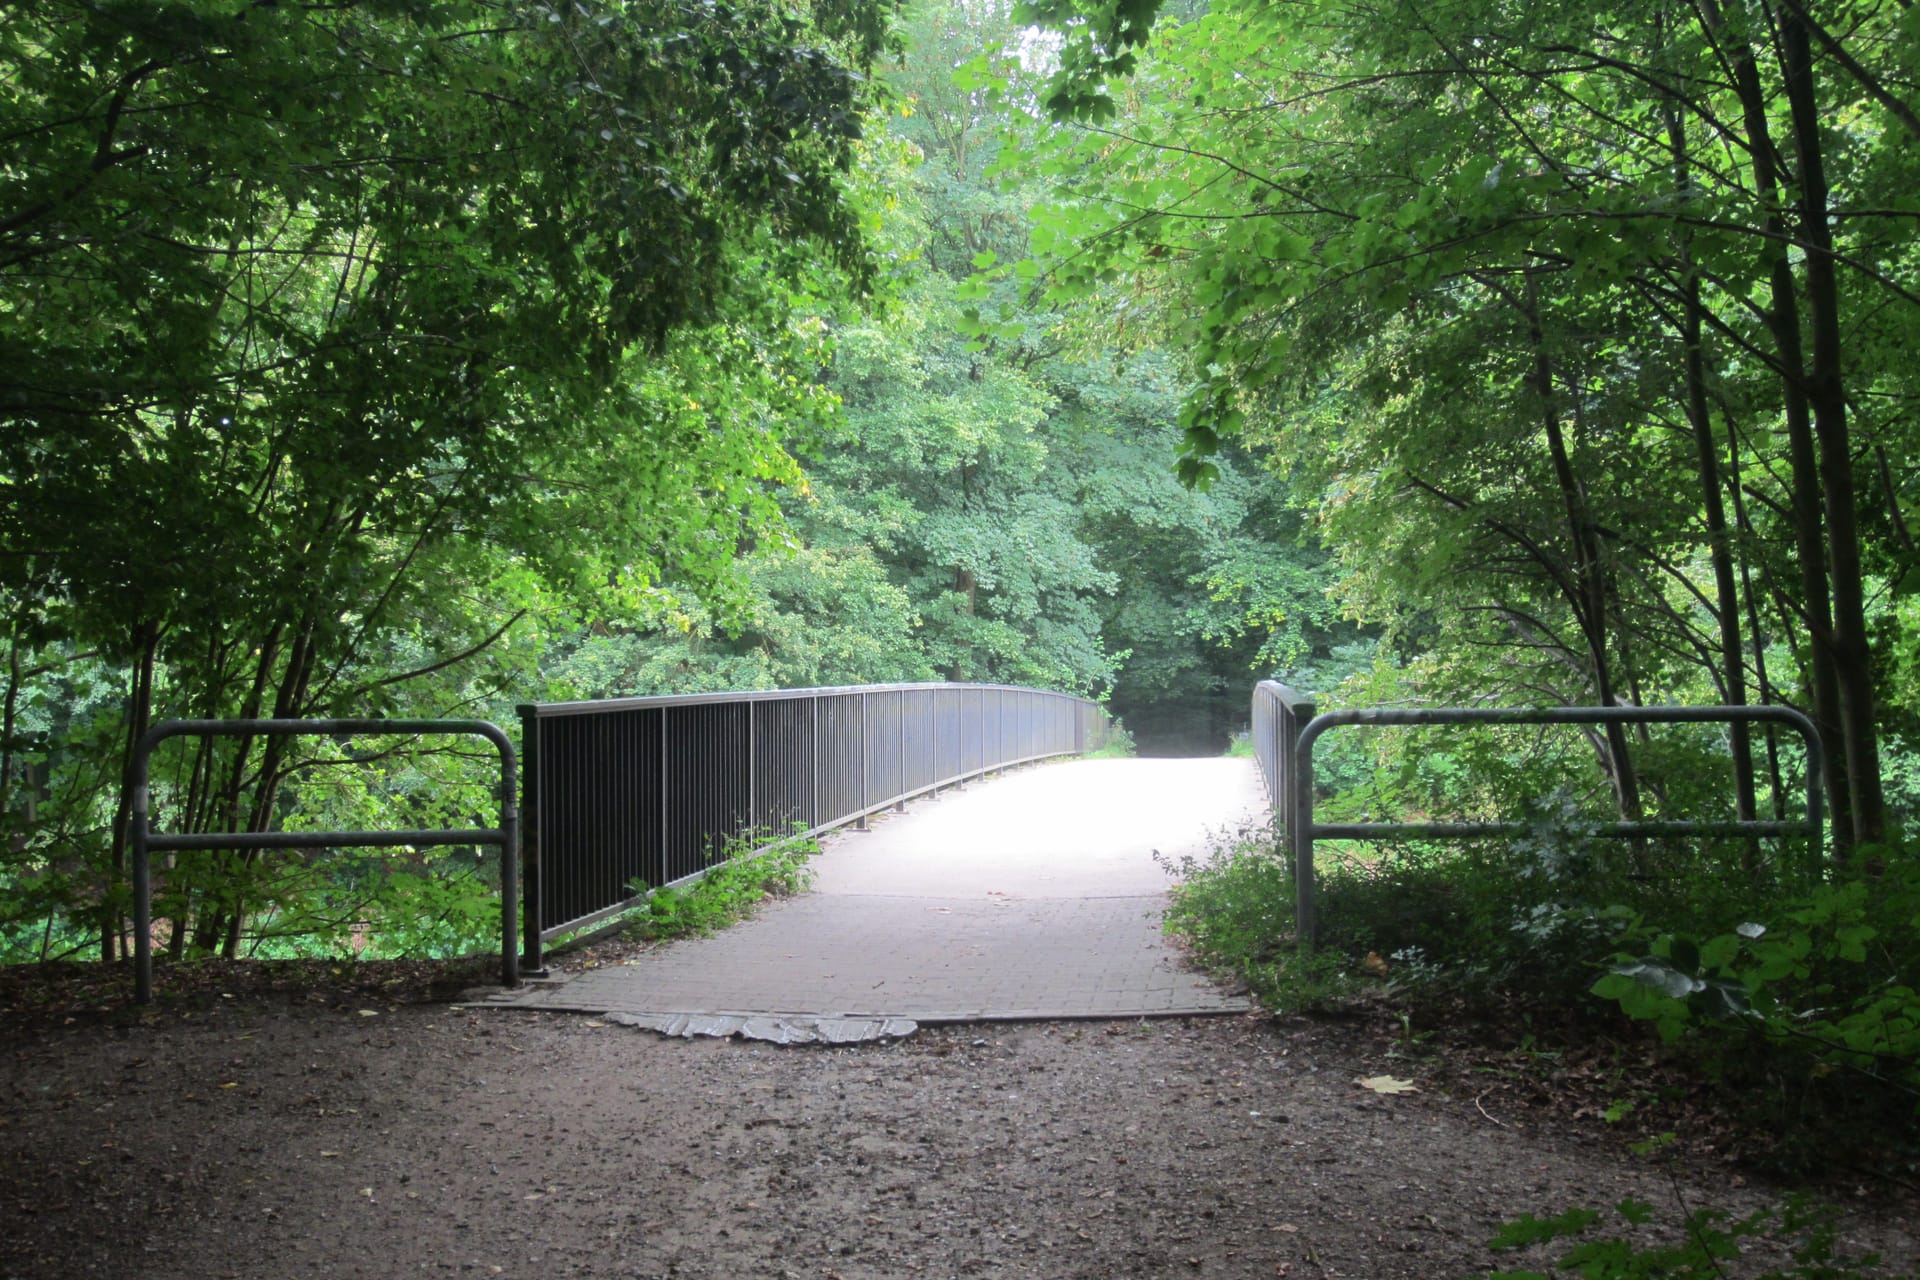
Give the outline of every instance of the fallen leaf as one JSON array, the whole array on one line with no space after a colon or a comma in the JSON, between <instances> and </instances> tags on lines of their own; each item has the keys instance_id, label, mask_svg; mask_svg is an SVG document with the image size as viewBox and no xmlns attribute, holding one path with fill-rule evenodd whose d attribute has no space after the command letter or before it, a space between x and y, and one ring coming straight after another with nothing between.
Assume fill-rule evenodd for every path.
<instances>
[{"instance_id":1,"label":"fallen leaf","mask_svg":"<svg viewBox=\"0 0 1920 1280\"><path fill-rule=\"evenodd\" d=\"M369 1009L358 1009L359 1016L367 1017L378 1016L378 1011Z\"/></svg>"},{"instance_id":2,"label":"fallen leaf","mask_svg":"<svg viewBox=\"0 0 1920 1280\"><path fill-rule=\"evenodd\" d=\"M220 1084L218 1087L222 1089L232 1089L237 1087L237 1081L228 1081Z\"/></svg>"},{"instance_id":3,"label":"fallen leaf","mask_svg":"<svg viewBox=\"0 0 1920 1280\"><path fill-rule=\"evenodd\" d=\"M1419 1091L1412 1082L1385 1075L1366 1078L1356 1078L1354 1084L1380 1094L1401 1094Z\"/></svg>"}]
</instances>

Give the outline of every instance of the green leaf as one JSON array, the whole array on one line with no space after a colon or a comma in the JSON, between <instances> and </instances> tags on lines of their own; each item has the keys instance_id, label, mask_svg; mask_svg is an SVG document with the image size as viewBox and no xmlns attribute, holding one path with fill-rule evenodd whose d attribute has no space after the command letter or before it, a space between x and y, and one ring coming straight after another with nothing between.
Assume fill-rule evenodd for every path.
<instances>
[{"instance_id":1,"label":"green leaf","mask_svg":"<svg viewBox=\"0 0 1920 1280\"><path fill-rule=\"evenodd\" d=\"M1599 1211L1588 1208L1576 1207L1550 1218L1539 1218L1529 1212L1503 1224L1488 1244L1489 1248L1500 1250L1522 1248L1582 1234L1600 1218Z\"/></svg>"}]
</instances>

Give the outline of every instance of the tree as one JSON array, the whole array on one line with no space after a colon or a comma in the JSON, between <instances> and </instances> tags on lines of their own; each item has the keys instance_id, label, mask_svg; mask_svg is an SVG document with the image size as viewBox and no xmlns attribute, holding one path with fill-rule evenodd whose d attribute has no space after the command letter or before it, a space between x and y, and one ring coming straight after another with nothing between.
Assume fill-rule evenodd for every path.
<instances>
[{"instance_id":1,"label":"tree","mask_svg":"<svg viewBox=\"0 0 1920 1280\"><path fill-rule=\"evenodd\" d=\"M285 716L394 707L408 682L485 652L546 596L588 597L627 613L661 608L661 579L720 590L740 540L778 514L765 488L796 478L771 421L825 405L790 362L816 360L818 337L790 320L802 297L863 286L870 273L862 230L844 191L868 91L862 71L883 48L887 6L834 0L799 14L782 5L358 3L319 7L192 2L13 6L0 37L9 86L0 115L10 149L0 193L0 451L0 580L18 644L92 646L127 671L126 743L157 713ZM291 760L280 741L200 750L167 786L180 825L249 830L274 821ZM235 948L252 856L239 854L193 924L198 943ZM111 877L124 849L125 798L101 859ZM593 545L580 546L581 512L592 511ZM106 946L119 934L107 893Z\"/></svg>"},{"instance_id":2,"label":"tree","mask_svg":"<svg viewBox=\"0 0 1920 1280\"><path fill-rule=\"evenodd\" d=\"M788 492L788 518L805 548L782 571L805 590L759 600L746 620L659 631L643 647L661 657L640 680L653 689L664 674L688 682L764 681L815 670L805 634L878 625L866 649L877 671L893 671L904 640L926 668L957 678L1032 682L1110 694L1150 747L1218 750L1245 713L1245 687L1254 672L1328 656L1336 623L1321 555L1298 547L1298 520L1281 499L1279 480L1253 465L1204 494L1180 488L1171 471L1182 372L1156 345L1159 330L1117 293L1075 311L1051 312L1023 301L1027 281L993 265L1025 253L1039 187L1003 166L1007 109L965 69L985 46L1006 75L1038 83L1022 66L1017 33L1004 6L926 5L906 16L907 60L887 73L898 105L870 154L870 187L882 193L881 245L895 289L884 306L832 319L838 344L828 384L844 399L844 415L798 446L809 487ZM881 564L912 610L905 634L891 611L821 612L824 565ZM976 322L982 303L1006 306L1017 319L984 333ZM781 557L772 547L756 555L756 577Z\"/></svg>"},{"instance_id":3,"label":"tree","mask_svg":"<svg viewBox=\"0 0 1920 1280\"><path fill-rule=\"evenodd\" d=\"M1187 403L1188 474L1204 479L1220 439L1246 429L1287 449L1319 487L1330 529L1355 535L1348 564L1391 610L1426 610L1439 589L1455 644L1506 639L1511 688L1537 686L1556 667L1595 701L1682 696L1702 683L1735 700L1755 685L1784 622L1836 764L1827 777L1840 846L1876 842L1885 830L1877 738L1887 686L1876 689L1865 600L1913 563L1902 512L1913 483L1913 439L1893 407L1882 335L1914 332L1916 298L1900 283L1912 260L1912 213L1882 183L1911 141L1910 111L1887 86L1910 57L1911 33L1880 11L1816 11L1792 1L1737 13L1631 4L1607 12L1534 6L1523 13L1471 2L1358 11L1338 4L1215 5L1205 17L1149 35L1155 5L1060 2L1030 7L1065 43L1047 106L1076 123L1051 154L1065 196L1051 216L1045 265L1056 297L1080 297L1118 276L1178 294L1203 386ZM1640 805L1629 743L1616 734L1600 754L1624 813ZM1863 419L1882 483L1870 494L1854 472ZM1888 387L1884 401L1848 388ZM1743 579L1765 598L1739 600ZM1135 72L1119 93L1106 77Z\"/></svg>"}]
</instances>

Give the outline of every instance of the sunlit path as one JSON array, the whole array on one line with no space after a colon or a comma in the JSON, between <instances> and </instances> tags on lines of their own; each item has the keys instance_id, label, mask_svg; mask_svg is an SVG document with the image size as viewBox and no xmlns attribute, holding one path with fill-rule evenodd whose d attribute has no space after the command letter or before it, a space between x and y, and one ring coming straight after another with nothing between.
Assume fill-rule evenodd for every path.
<instances>
[{"instance_id":1,"label":"sunlit path","mask_svg":"<svg viewBox=\"0 0 1920 1280\"><path fill-rule=\"evenodd\" d=\"M774 1016L775 1021L851 1020L845 1035L872 1034L890 1018L922 1022L1055 1017L1108 1017L1230 1012L1247 1005L1187 967L1159 930L1170 876L1159 862L1193 854L1259 820L1263 802L1256 774L1245 760L1100 760L1049 764L939 795L875 821L871 830L837 832L816 860L816 889L713 937L660 947L624 965L583 972L503 998L511 1005L644 1015L658 1025L662 1015Z\"/></svg>"}]
</instances>

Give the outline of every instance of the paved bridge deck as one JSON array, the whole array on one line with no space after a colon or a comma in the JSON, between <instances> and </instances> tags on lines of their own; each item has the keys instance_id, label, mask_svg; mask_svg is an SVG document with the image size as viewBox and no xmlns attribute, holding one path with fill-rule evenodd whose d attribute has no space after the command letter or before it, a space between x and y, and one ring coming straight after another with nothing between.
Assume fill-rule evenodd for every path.
<instances>
[{"instance_id":1,"label":"paved bridge deck","mask_svg":"<svg viewBox=\"0 0 1920 1280\"><path fill-rule=\"evenodd\" d=\"M1204 853L1212 842L1260 820L1264 805L1256 771L1246 760L1098 760L1044 764L914 802L905 813L876 818L870 831L842 830L825 839L812 892L765 907L756 917L709 938L667 944L621 965L589 970L503 994L493 1002L518 1007L591 1011L674 1032L743 1032L779 1039L857 1039L931 1022L1224 1013L1248 1006L1190 968L1160 933L1170 875L1155 859Z\"/></svg>"}]
</instances>

